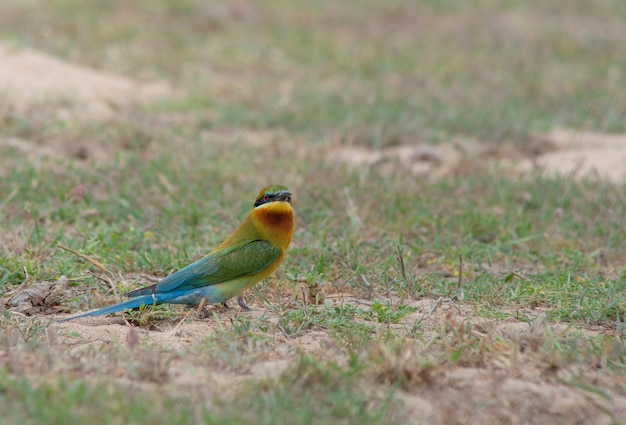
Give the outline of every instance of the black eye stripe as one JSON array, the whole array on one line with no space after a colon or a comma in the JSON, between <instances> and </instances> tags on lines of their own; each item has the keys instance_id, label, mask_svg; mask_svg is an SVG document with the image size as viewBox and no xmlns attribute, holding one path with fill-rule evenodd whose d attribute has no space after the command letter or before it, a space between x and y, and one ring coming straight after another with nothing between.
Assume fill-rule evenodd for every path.
<instances>
[{"instance_id":1,"label":"black eye stripe","mask_svg":"<svg viewBox=\"0 0 626 425\"><path fill-rule=\"evenodd\" d=\"M254 205L255 207L266 203L271 201L274 197L274 195L273 194L265 193L259 198L258 198Z\"/></svg>"},{"instance_id":2,"label":"black eye stripe","mask_svg":"<svg viewBox=\"0 0 626 425\"><path fill-rule=\"evenodd\" d=\"M292 199L291 193L287 191L281 191L277 192L265 192L255 201L254 206L255 207L262 205L266 203L277 201L282 201L287 202L291 205Z\"/></svg>"}]
</instances>

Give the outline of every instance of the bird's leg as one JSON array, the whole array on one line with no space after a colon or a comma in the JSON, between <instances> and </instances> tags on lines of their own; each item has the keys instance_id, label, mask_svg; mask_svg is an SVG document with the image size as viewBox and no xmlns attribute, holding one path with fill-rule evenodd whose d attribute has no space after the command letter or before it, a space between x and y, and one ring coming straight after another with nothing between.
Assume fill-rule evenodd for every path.
<instances>
[{"instance_id":1,"label":"bird's leg","mask_svg":"<svg viewBox=\"0 0 626 425\"><path fill-rule=\"evenodd\" d=\"M227 303L227 301L222 301L221 304L225 309L228 309L229 307Z\"/></svg>"},{"instance_id":2,"label":"bird's leg","mask_svg":"<svg viewBox=\"0 0 626 425\"><path fill-rule=\"evenodd\" d=\"M240 297L237 298L238 305L243 309L247 311L250 311L251 309L245 302L244 298L240 296Z\"/></svg>"}]
</instances>

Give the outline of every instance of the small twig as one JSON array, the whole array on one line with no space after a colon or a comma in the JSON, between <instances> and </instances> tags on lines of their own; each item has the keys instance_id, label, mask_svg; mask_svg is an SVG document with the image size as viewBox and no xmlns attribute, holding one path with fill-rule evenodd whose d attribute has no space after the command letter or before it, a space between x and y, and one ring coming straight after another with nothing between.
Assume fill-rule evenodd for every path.
<instances>
[{"instance_id":1,"label":"small twig","mask_svg":"<svg viewBox=\"0 0 626 425\"><path fill-rule=\"evenodd\" d=\"M286 339L289 340L291 339L290 335L289 335L281 324L277 324L278 328Z\"/></svg>"},{"instance_id":2,"label":"small twig","mask_svg":"<svg viewBox=\"0 0 626 425\"><path fill-rule=\"evenodd\" d=\"M168 193L169 195L173 195L177 193L176 187L175 187L163 173L160 172L156 174L159 181L164 188Z\"/></svg>"},{"instance_id":3,"label":"small twig","mask_svg":"<svg viewBox=\"0 0 626 425\"><path fill-rule=\"evenodd\" d=\"M459 254L459 272L458 277L456 294L452 297L451 296L450 302L456 304L453 304L457 311L459 315L461 314L460 303L460 295L462 283L463 275L463 259L462 254Z\"/></svg>"},{"instance_id":4,"label":"small twig","mask_svg":"<svg viewBox=\"0 0 626 425\"><path fill-rule=\"evenodd\" d=\"M347 201L347 206L348 214L353 223L359 230L363 228L363 223L358 214L358 210L356 204L352 198L350 192L348 188L344 188L344 193L346 197Z\"/></svg>"},{"instance_id":5,"label":"small twig","mask_svg":"<svg viewBox=\"0 0 626 425\"><path fill-rule=\"evenodd\" d=\"M103 282L108 285L116 296L119 296L117 292L117 288L112 280L105 276L104 277L93 272L87 269L86 273Z\"/></svg>"},{"instance_id":6,"label":"small twig","mask_svg":"<svg viewBox=\"0 0 626 425\"><path fill-rule=\"evenodd\" d=\"M197 309L196 316L199 319L201 319L201 314L204 307L207 301L208 300L204 297L203 297L200 302Z\"/></svg>"},{"instance_id":7,"label":"small twig","mask_svg":"<svg viewBox=\"0 0 626 425\"><path fill-rule=\"evenodd\" d=\"M374 287L373 283L370 283L367 279L364 274L360 274L359 277L362 282L369 292L368 291L368 296L370 299L373 298L378 298L376 299L384 300L384 298Z\"/></svg>"},{"instance_id":8,"label":"small twig","mask_svg":"<svg viewBox=\"0 0 626 425\"><path fill-rule=\"evenodd\" d=\"M92 264L102 271L102 272L106 273L111 276L113 276L113 275L103 264L96 260L86 255L64 246L57 244L57 247L62 249L75 255Z\"/></svg>"},{"instance_id":9,"label":"small twig","mask_svg":"<svg viewBox=\"0 0 626 425\"><path fill-rule=\"evenodd\" d=\"M359 304L369 306L373 305L371 301L364 300L354 297L350 297L343 294L330 294L326 296L325 297L326 300L330 300L337 299L342 301L345 300Z\"/></svg>"},{"instance_id":10,"label":"small twig","mask_svg":"<svg viewBox=\"0 0 626 425\"><path fill-rule=\"evenodd\" d=\"M18 194L19 190L18 188L14 188L10 194L0 203L0 212L4 207L5 205L9 205L8 204L11 200L13 198Z\"/></svg>"},{"instance_id":11,"label":"small twig","mask_svg":"<svg viewBox=\"0 0 626 425\"><path fill-rule=\"evenodd\" d=\"M407 281L407 277L406 273L405 264L403 257L402 252L400 248L400 245L398 245L397 248L398 257L397 258L400 264L401 274L404 280Z\"/></svg>"},{"instance_id":12,"label":"small twig","mask_svg":"<svg viewBox=\"0 0 626 425\"><path fill-rule=\"evenodd\" d=\"M193 312L193 311L194 310L190 311L180 320L172 330L171 332L172 336L184 322Z\"/></svg>"},{"instance_id":13,"label":"small twig","mask_svg":"<svg viewBox=\"0 0 626 425\"><path fill-rule=\"evenodd\" d=\"M352 298L351 301L358 304L369 306L371 307L372 303L370 302L361 300L357 298Z\"/></svg>"},{"instance_id":14,"label":"small twig","mask_svg":"<svg viewBox=\"0 0 626 425\"><path fill-rule=\"evenodd\" d=\"M457 285L457 296L460 291L462 283L463 267L463 259L462 254L459 254L459 273Z\"/></svg>"},{"instance_id":15,"label":"small twig","mask_svg":"<svg viewBox=\"0 0 626 425\"><path fill-rule=\"evenodd\" d=\"M523 275L519 273L514 271L510 271L511 274L525 281L529 281L530 279Z\"/></svg>"},{"instance_id":16,"label":"small twig","mask_svg":"<svg viewBox=\"0 0 626 425\"><path fill-rule=\"evenodd\" d=\"M154 276L143 273L142 272L139 276L146 280L150 281L151 282L158 283L163 279L162 277Z\"/></svg>"},{"instance_id":17,"label":"small twig","mask_svg":"<svg viewBox=\"0 0 626 425\"><path fill-rule=\"evenodd\" d=\"M409 288L409 291L411 298L415 298L415 292L414 294L415 289L412 280L410 283L407 276L405 263L404 260L400 246L401 245L397 245L397 259L400 265L400 269L401 275L405 283Z\"/></svg>"},{"instance_id":18,"label":"small twig","mask_svg":"<svg viewBox=\"0 0 626 425\"><path fill-rule=\"evenodd\" d=\"M104 265L97 260L84 254L78 252L70 248L57 244L57 247L69 252L90 263L97 267L97 268L110 277L107 279L100 279L105 281L108 283L116 297L119 296L117 289L114 282L114 277L113 273L108 270Z\"/></svg>"},{"instance_id":19,"label":"small twig","mask_svg":"<svg viewBox=\"0 0 626 425\"><path fill-rule=\"evenodd\" d=\"M439 297L431 308L428 313L428 316L431 316L437 308L441 305L443 301L443 297Z\"/></svg>"},{"instance_id":20,"label":"small twig","mask_svg":"<svg viewBox=\"0 0 626 425\"><path fill-rule=\"evenodd\" d=\"M451 301L455 303L451 304L454 306L457 311L458 314L461 315L460 303L459 298L456 294Z\"/></svg>"}]
</instances>

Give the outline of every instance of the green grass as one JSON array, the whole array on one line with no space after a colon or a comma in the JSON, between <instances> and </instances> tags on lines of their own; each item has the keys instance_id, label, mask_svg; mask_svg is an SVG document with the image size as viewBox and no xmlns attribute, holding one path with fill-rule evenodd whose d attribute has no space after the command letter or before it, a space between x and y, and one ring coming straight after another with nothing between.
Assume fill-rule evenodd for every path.
<instances>
[{"instance_id":1,"label":"green grass","mask_svg":"<svg viewBox=\"0 0 626 425\"><path fill-rule=\"evenodd\" d=\"M141 349L129 350L126 331L91 341L85 331L57 332L42 313L31 318L0 310L0 411L9 412L0 423L86 423L96 416L109 423L419 423L411 411L414 396L425 398L452 421L464 410L450 407L457 397L439 391L456 386L446 374L463 367L504 372L520 379L556 382L596 394L624 396L626 289L626 185L595 180L515 174L488 166L489 158L469 158L442 179L419 178L400 168L386 175L373 167L347 168L332 161L336 149L351 145L380 149L393 145L470 138L523 152L539 140L536 133L559 127L606 132L626 132L624 22L626 11L622 0L572 1L566 5L496 0L472 1L305 3L275 0L251 4L195 1L35 1L11 4L0 16L0 41L39 49L68 60L141 80L165 80L175 88L173 95L154 104L116 109L114 121L103 123L64 119L54 101L21 113L0 96L0 298L11 297L20 286L68 277L70 298L61 307L73 312L117 300L104 276L122 293L147 283L144 275L165 276L200 257L226 237L248 213L253 197L263 184L284 183L293 190L297 231L284 264L270 281L253 289L247 299L266 310L259 316L209 309L206 334L198 338L187 325L198 325L192 310L167 306L123 316L142 332ZM255 377L250 370L269 359L285 360L289 367L276 379ZM205 368L218 376L205 382L180 383L176 376L191 367ZM516 339L499 328L513 321L537 330ZM156 361L153 373L135 375L126 366ZM2 143L15 136L30 143L28 152ZM100 262L107 272L59 247L65 246ZM179 325L173 346L155 337ZM40 155L40 147L50 146L57 156ZM219 374L227 374L229 386L219 382Z\"/></svg>"}]
</instances>

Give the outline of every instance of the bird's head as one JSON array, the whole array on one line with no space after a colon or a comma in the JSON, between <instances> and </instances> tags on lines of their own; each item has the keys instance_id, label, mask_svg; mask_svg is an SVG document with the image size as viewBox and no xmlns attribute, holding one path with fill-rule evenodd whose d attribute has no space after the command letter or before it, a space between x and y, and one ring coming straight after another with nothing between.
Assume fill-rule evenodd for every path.
<instances>
[{"instance_id":1,"label":"bird's head","mask_svg":"<svg viewBox=\"0 0 626 425\"><path fill-rule=\"evenodd\" d=\"M256 208L269 203L276 202L286 202L291 204L291 200L292 194L288 189L288 188L282 185L270 185L261 190L257 196L254 206Z\"/></svg>"}]
</instances>

